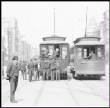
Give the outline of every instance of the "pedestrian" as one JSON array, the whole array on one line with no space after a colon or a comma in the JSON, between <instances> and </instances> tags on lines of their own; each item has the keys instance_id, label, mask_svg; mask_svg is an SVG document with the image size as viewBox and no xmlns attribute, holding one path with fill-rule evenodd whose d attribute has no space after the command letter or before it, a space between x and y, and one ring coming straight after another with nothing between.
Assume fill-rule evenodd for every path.
<instances>
[{"instance_id":1,"label":"pedestrian","mask_svg":"<svg viewBox=\"0 0 110 108\"><path fill-rule=\"evenodd\" d=\"M29 79L30 83L32 81L33 69L33 62L31 58L29 65L28 63L28 67Z\"/></svg>"},{"instance_id":2,"label":"pedestrian","mask_svg":"<svg viewBox=\"0 0 110 108\"><path fill-rule=\"evenodd\" d=\"M24 80L26 80L27 79L26 74L26 65L24 61L21 63L21 71L23 79Z\"/></svg>"},{"instance_id":3,"label":"pedestrian","mask_svg":"<svg viewBox=\"0 0 110 108\"><path fill-rule=\"evenodd\" d=\"M36 57L34 60L34 76L35 80L39 80L39 76L38 65Z\"/></svg>"},{"instance_id":4,"label":"pedestrian","mask_svg":"<svg viewBox=\"0 0 110 108\"><path fill-rule=\"evenodd\" d=\"M44 64L43 69L43 80L47 80L46 79L48 80L49 76L48 78L49 73L50 65L48 58L44 60L44 63L43 66Z\"/></svg>"},{"instance_id":5,"label":"pedestrian","mask_svg":"<svg viewBox=\"0 0 110 108\"><path fill-rule=\"evenodd\" d=\"M15 93L17 88L18 82L19 73L20 69L18 62L18 56L14 56L12 59L12 61L7 67L6 74L7 72L7 80L9 80L10 84L10 102L14 103L18 102L15 100Z\"/></svg>"},{"instance_id":6,"label":"pedestrian","mask_svg":"<svg viewBox=\"0 0 110 108\"><path fill-rule=\"evenodd\" d=\"M60 80L60 66L61 64L60 59L55 60L57 61L56 64L56 80Z\"/></svg>"},{"instance_id":7,"label":"pedestrian","mask_svg":"<svg viewBox=\"0 0 110 108\"><path fill-rule=\"evenodd\" d=\"M74 70L74 65L71 61L70 63L65 69L65 70L67 73L67 79L72 79L74 76L75 75Z\"/></svg>"},{"instance_id":8,"label":"pedestrian","mask_svg":"<svg viewBox=\"0 0 110 108\"><path fill-rule=\"evenodd\" d=\"M51 80L54 80L54 78L56 71L56 62L54 57L52 57L51 60L50 68L51 72Z\"/></svg>"}]
</instances>

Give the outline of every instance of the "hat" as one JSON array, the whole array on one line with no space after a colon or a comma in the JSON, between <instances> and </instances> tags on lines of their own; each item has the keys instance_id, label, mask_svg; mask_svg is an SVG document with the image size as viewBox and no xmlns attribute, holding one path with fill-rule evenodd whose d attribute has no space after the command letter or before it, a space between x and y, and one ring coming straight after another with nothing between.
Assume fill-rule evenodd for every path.
<instances>
[{"instance_id":1,"label":"hat","mask_svg":"<svg viewBox=\"0 0 110 108\"><path fill-rule=\"evenodd\" d=\"M14 60L18 60L18 56L15 56L11 59Z\"/></svg>"}]
</instances>

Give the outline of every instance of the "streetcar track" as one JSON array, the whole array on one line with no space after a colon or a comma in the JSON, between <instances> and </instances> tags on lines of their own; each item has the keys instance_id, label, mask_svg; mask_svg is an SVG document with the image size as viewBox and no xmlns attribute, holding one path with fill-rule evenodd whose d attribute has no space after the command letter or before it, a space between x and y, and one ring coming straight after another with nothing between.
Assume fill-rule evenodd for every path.
<instances>
[{"instance_id":1,"label":"streetcar track","mask_svg":"<svg viewBox=\"0 0 110 108\"><path fill-rule=\"evenodd\" d=\"M99 95L94 93L93 95L93 92L89 92L77 89L74 88L74 90L72 87L71 91L82 92L86 94L97 96L99 97ZM63 87L61 88L67 89L69 88ZM105 100L108 100L106 97ZM59 88L58 86L57 88Z\"/></svg>"},{"instance_id":2,"label":"streetcar track","mask_svg":"<svg viewBox=\"0 0 110 108\"><path fill-rule=\"evenodd\" d=\"M89 92L77 89L70 89L77 92L82 92L86 94L97 96L98 96L98 97L100 96L92 92ZM104 100L108 100L106 97ZM104 98L102 97L100 97L100 98Z\"/></svg>"},{"instance_id":3,"label":"streetcar track","mask_svg":"<svg viewBox=\"0 0 110 108\"><path fill-rule=\"evenodd\" d=\"M44 90L44 86L45 87L43 82L41 89L39 90L39 94L38 95L36 100L35 98L35 101L34 104L35 102L34 106L38 105L39 101ZM74 98L73 94L71 90L70 91L69 86L68 84L65 85L68 86L68 87L67 87L63 89L68 89L69 92L73 99L74 100L75 100L75 104L78 105L79 105L78 101L75 99Z\"/></svg>"},{"instance_id":4,"label":"streetcar track","mask_svg":"<svg viewBox=\"0 0 110 108\"><path fill-rule=\"evenodd\" d=\"M80 105L75 96L70 88L70 86L66 81L65 83L68 87L67 88L72 98L75 102L76 105L80 106Z\"/></svg>"},{"instance_id":5,"label":"streetcar track","mask_svg":"<svg viewBox=\"0 0 110 108\"><path fill-rule=\"evenodd\" d=\"M45 83L44 80L43 82L40 89L39 90L37 97L33 103L33 106L38 106L39 101L42 94L44 90L45 85L44 87Z\"/></svg>"},{"instance_id":6,"label":"streetcar track","mask_svg":"<svg viewBox=\"0 0 110 108\"><path fill-rule=\"evenodd\" d=\"M96 94L96 92L97 91L90 86L86 84L88 83L84 82L86 83L83 82L84 85L86 85L86 87L90 89L91 91L92 92L87 92L83 91L81 92L87 93L92 95L97 96L104 100L105 101L109 100L107 99L109 98L104 98L106 97L99 94L98 95L98 91ZM79 91L81 91L80 89ZM96 91L94 92L92 91Z\"/></svg>"},{"instance_id":7,"label":"streetcar track","mask_svg":"<svg viewBox=\"0 0 110 108\"><path fill-rule=\"evenodd\" d=\"M82 92L84 92L82 93L93 95L99 97L105 101L108 101L108 99L103 96L99 95L97 94L99 93L89 92L77 89L71 89L71 91L74 91L79 92L77 91ZM89 87L88 87L88 88L92 89ZM86 86L87 86L87 85L86 84ZM94 91L94 90L93 89L93 91Z\"/></svg>"},{"instance_id":8,"label":"streetcar track","mask_svg":"<svg viewBox=\"0 0 110 108\"><path fill-rule=\"evenodd\" d=\"M104 97L106 96L102 96L101 94L97 94L99 93L93 88L86 83L83 82L83 84L84 84L89 88L90 88L92 92L90 93L101 98L106 101L107 100L109 99ZM96 92L93 92L94 91Z\"/></svg>"}]
</instances>

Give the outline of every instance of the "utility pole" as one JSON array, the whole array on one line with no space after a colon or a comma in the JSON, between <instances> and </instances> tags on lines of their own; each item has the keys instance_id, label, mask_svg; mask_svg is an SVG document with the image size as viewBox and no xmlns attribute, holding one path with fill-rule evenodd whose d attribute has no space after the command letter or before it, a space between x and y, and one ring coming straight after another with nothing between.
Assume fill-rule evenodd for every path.
<instances>
[{"instance_id":1,"label":"utility pole","mask_svg":"<svg viewBox=\"0 0 110 108\"><path fill-rule=\"evenodd\" d=\"M85 33L85 38L87 35L87 15L88 7L86 7L86 22Z\"/></svg>"}]
</instances>

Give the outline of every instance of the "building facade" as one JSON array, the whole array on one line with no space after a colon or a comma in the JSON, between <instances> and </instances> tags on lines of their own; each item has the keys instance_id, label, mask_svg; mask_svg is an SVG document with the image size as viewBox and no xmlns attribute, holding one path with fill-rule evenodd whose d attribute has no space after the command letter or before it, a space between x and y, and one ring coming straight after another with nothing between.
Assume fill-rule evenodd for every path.
<instances>
[{"instance_id":1,"label":"building facade","mask_svg":"<svg viewBox=\"0 0 110 108\"><path fill-rule=\"evenodd\" d=\"M8 61L10 62L11 59L13 55L18 55L18 46L19 48L18 43L18 29L17 20L13 18L3 18L2 21L2 37L6 39L4 40L6 41L2 40L2 44L3 42L5 46L4 47L6 48L6 52L8 56Z\"/></svg>"}]
</instances>

